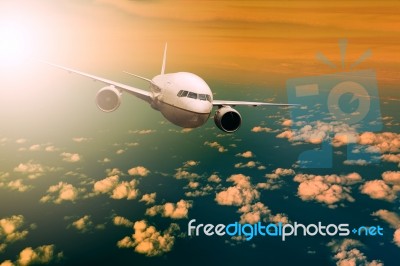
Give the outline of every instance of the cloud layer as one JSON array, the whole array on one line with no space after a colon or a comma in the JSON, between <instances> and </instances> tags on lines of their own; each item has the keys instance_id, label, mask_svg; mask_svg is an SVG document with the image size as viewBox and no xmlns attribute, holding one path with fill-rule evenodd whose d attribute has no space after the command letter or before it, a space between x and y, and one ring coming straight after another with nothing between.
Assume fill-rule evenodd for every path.
<instances>
[{"instance_id":1,"label":"cloud layer","mask_svg":"<svg viewBox=\"0 0 400 266\"><path fill-rule=\"evenodd\" d=\"M179 225L172 223L167 229L162 232L157 230L154 226L149 225L146 220L142 220L134 223L133 228L134 232L131 237L129 236L124 237L122 240L118 241L117 246L120 248L133 248L135 252L143 254L147 256L158 256L162 255L167 252L171 251L175 242L175 238L174 233L179 230Z\"/></svg>"}]
</instances>

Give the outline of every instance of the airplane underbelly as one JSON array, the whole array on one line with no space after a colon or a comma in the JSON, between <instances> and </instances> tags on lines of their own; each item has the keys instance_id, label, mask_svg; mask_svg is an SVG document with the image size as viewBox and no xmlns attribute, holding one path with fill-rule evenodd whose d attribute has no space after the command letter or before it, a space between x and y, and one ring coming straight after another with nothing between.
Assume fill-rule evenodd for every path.
<instances>
[{"instance_id":1,"label":"airplane underbelly","mask_svg":"<svg viewBox=\"0 0 400 266\"><path fill-rule=\"evenodd\" d=\"M211 113L197 113L182 109L175 106L170 105L166 103L162 103L157 106L159 110L167 120L176 125L181 127L188 128L195 128L200 126L204 124L208 119Z\"/></svg>"}]
</instances>

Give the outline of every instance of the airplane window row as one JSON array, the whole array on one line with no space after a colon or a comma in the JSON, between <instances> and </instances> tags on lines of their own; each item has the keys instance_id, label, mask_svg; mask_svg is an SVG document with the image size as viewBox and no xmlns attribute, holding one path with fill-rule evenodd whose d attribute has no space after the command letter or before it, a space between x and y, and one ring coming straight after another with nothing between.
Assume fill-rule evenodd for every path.
<instances>
[{"instance_id":1,"label":"airplane window row","mask_svg":"<svg viewBox=\"0 0 400 266\"><path fill-rule=\"evenodd\" d=\"M211 102L211 98L210 95L206 94L199 94L187 91L181 90L180 90L177 95L179 97L186 97L195 99L199 99L204 101L208 101Z\"/></svg>"}]
</instances>

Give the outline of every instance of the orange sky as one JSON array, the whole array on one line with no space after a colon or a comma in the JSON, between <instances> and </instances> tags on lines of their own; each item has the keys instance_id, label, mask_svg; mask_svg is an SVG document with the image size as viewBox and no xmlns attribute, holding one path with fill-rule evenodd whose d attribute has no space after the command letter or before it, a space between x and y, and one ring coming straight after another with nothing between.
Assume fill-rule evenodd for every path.
<instances>
[{"instance_id":1,"label":"orange sky","mask_svg":"<svg viewBox=\"0 0 400 266\"><path fill-rule=\"evenodd\" d=\"M109 0L83 1L50 1L40 0L28 5L22 1L1 1L2 20L17 20L16 24L25 23L30 33L31 42L37 54L54 61L89 70L99 68L109 71L127 69L151 76L159 71L163 46L167 40L169 47L167 71L190 71L209 76L216 79L231 79L235 81L263 80L268 77L284 81L285 78L329 73L341 71L338 40L346 37L348 41L346 61L347 67L368 49L372 50L373 55L355 69L373 68L377 70L379 81L397 84L399 82L400 56L399 52L400 32L399 1L232 1L151 0L147 1ZM316 59L315 55L318 51L322 52L339 67L333 70Z\"/></svg>"}]
</instances>

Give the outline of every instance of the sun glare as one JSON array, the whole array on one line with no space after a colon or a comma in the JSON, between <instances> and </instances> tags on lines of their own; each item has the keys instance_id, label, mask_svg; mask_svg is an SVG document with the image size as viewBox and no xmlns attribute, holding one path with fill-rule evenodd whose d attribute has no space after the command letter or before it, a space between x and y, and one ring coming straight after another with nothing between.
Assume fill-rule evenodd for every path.
<instances>
[{"instance_id":1,"label":"sun glare","mask_svg":"<svg viewBox=\"0 0 400 266\"><path fill-rule=\"evenodd\" d=\"M0 64L4 66L10 66L19 65L28 60L33 56L33 49L34 41L31 37L31 32L29 32L29 28L26 27L26 25L20 24L13 22L4 21L0 21Z\"/></svg>"}]
</instances>

